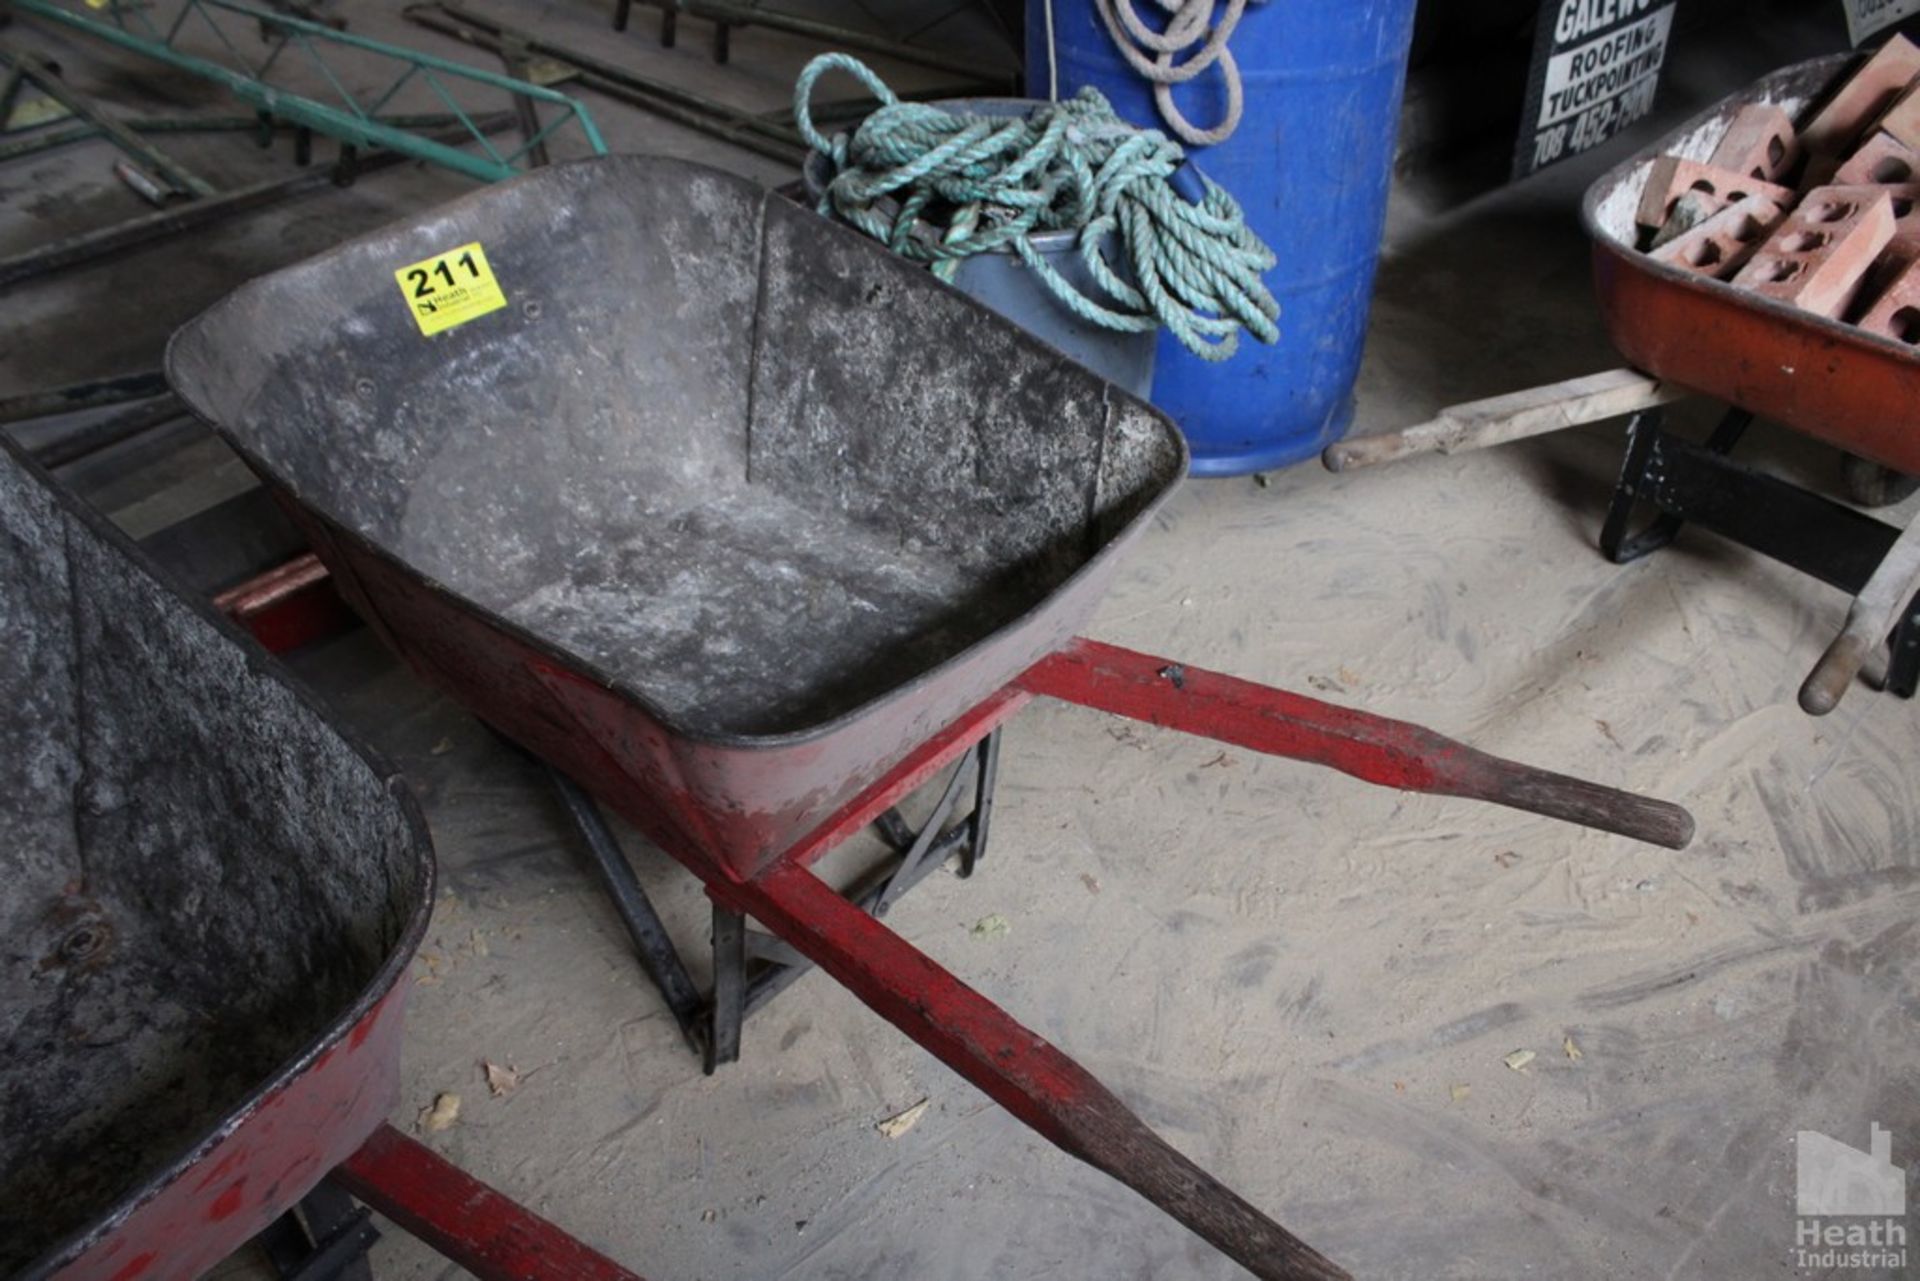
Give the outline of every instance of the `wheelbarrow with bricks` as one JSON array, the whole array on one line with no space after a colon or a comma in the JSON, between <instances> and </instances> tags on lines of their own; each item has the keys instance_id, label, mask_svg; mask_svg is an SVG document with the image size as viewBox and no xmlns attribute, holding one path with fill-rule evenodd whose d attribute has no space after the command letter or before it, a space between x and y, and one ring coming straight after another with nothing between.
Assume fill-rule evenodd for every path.
<instances>
[{"instance_id":1,"label":"wheelbarrow with bricks","mask_svg":"<svg viewBox=\"0 0 1920 1281\"><path fill-rule=\"evenodd\" d=\"M1852 595L1846 621L1800 687L1800 706L1816 716L1831 711L1859 673L1907 698L1920 686L1920 527L1900 528L1728 458L1756 415L1845 450L1846 489L1858 505L1876 506L1909 494L1920 471L1920 122L1920 48L1897 36L1871 57L1823 57L1771 73L1677 127L1591 184L1581 214L1593 247L1595 287L1606 332L1631 366L1453 407L1415 428L1337 443L1323 457L1336 472L1431 452L1455 453L1631 414L1626 456L1600 538L1603 553L1621 564L1668 544L1691 520ZM1729 410L1703 445L1661 430L1662 407L1695 393L1722 402ZM1651 525L1631 533L1634 512L1646 506L1655 512Z\"/></svg>"},{"instance_id":2,"label":"wheelbarrow with bricks","mask_svg":"<svg viewBox=\"0 0 1920 1281\"><path fill-rule=\"evenodd\" d=\"M355 743L233 631L156 580L129 541L57 487L0 434L0 692L10 713L0 728L6 799L0 815L0 1276L27 1281L182 1281L202 1275L256 1236L289 1275L333 1275L377 1236L366 1207L375 1207L481 1277L638 1279L384 1124L397 1099L406 969L428 923L434 871L425 829L402 781Z\"/></svg>"},{"instance_id":3,"label":"wheelbarrow with bricks","mask_svg":"<svg viewBox=\"0 0 1920 1281\"><path fill-rule=\"evenodd\" d=\"M700 879L713 903L717 983L703 1022L711 1061L737 1053L743 952L818 967L1049 1140L1132 1187L1261 1278L1338 1277L1339 1268L1171 1147L1085 1069L916 949L879 919L902 877L956 852L937 818L916 836L901 834L893 802L951 767L941 812L977 780L974 837L983 839L998 728L1035 697L1058 698L1257 751L1319 762L1381 785L1482 799L1678 848L1693 825L1680 807L1487 756L1429 731L1077 637L1120 561L1185 474L1185 445L1170 421L978 304L866 240L743 180L683 161L625 156L559 166L485 190L247 285L175 335L166 363L173 387L282 498L348 602L418 672L567 777L581 806L597 797ZM811 869L822 854L872 824L905 846L892 881L850 900ZM673 957L650 960L677 1009Z\"/></svg>"}]
</instances>

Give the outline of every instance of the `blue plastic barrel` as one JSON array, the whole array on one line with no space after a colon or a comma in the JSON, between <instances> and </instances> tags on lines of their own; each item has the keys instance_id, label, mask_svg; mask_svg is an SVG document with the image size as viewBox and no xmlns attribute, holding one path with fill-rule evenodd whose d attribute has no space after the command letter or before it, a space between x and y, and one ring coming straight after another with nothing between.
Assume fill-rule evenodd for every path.
<instances>
[{"instance_id":1,"label":"blue plastic barrel","mask_svg":"<svg viewBox=\"0 0 1920 1281\"><path fill-rule=\"evenodd\" d=\"M1279 343L1269 347L1244 338L1238 355L1221 365L1201 361L1164 334L1156 358L1153 400L1180 423L1192 446L1193 474L1219 476L1266 470L1315 455L1348 429L1384 219L1414 0L1272 0L1248 4L1229 45L1241 71L1246 104L1239 128L1223 144L1193 152L1200 169L1240 200L1251 226L1275 249L1279 262L1267 279L1281 306ZM1125 62L1090 0L1028 0L1028 96L1068 96L1087 84L1102 90L1124 117L1141 126L1163 127L1149 84ZM1174 90L1175 101L1193 123L1205 128L1221 119L1225 99L1217 66ZM1162 27L1163 15L1153 0L1133 0L1143 20Z\"/></svg>"}]
</instances>

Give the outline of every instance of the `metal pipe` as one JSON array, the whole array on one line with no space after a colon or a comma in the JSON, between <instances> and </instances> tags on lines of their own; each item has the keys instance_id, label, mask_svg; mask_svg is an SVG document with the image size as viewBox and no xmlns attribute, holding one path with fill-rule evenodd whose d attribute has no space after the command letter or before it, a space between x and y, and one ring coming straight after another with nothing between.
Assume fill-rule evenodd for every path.
<instances>
[{"instance_id":1,"label":"metal pipe","mask_svg":"<svg viewBox=\"0 0 1920 1281\"><path fill-rule=\"evenodd\" d=\"M514 108L530 165L536 168L547 166L551 161L533 99L521 93L515 93L513 97ZM500 55L509 75L517 81L530 82L527 48L518 40L503 41Z\"/></svg>"},{"instance_id":2,"label":"metal pipe","mask_svg":"<svg viewBox=\"0 0 1920 1281\"><path fill-rule=\"evenodd\" d=\"M145 141L119 121L98 109L85 97L64 84L50 66L35 54L0 46L0 63L16 70L49 97L89 124L127 154L139 160L184 194L200 197L215 195L215 188L179 162Z\"/></svg>"},{"instance_id":3,"label":"metal pipe","mask_svg":"<svg viewBox=\"0 0 1920 1281\"><path fill-rule=\"evenodd\" d=\"M0 288L201 226L286 199L335 185L336 175L330 170L314 170L263 182L89 232L81 233L0 261ZM372 172L415 157L384 149L365 159L355 159L356 173ZM474 128L486 134L512 125L514 118L511 112L474 121Z\"/></svg>"},{"instance_id":4,"label":"metal pipe","mask_svg":"<svg viewBox=\"0 0 1920 1281\"><path fill-rule=\"evenodd\" d=\"M262 182L166 210L144 215L109 227L69 236L25 253L0 260L0 287L9 286L114 252L159 239L331 185L331 177L326 171L313 171Z\"/></svg>"},{"instance_id":5,"label":"metal pipe","mask_svg":"<svg viewBox=\"0 0 1920 1281\"><path fill-rule=\"evenodd\" d=\"M672 13L703 19L724 26L750 26L795 35L836 47L860 51L978 79L983 69L976 63L873 34L785 12L774 11L715 0L646 0L650 5ZM1017 75L1009 70L998 82L1011 87Z\"/></svg>"},{"instance_id":6,"label":"metal pipe","mask_svg":"<svg viewBox=\"0 0 1920 1281\"><path fill-rule=\"evenodd\" d=\"M123 374L0 398L0 425L55 416L151 398L167 392L168 386L161 371L156 369Z\"/></svg>"},{"instance_id":7,"label":"metal pipe","mask_svg":"<svg viewBox=\"0 0 1920 1281\"><path fill-rule=\"evenodd\" d=\"M65 466L186 416L188 411L175 397L169 394L85 427L33 450L34 459L49 469Z\"/></svg>"},{"instance_id":8,"label":"metal pipe","mask_svg":"<svg viewBox=\"0 0 1920 1281\"><path fill-rule=\"evenodd\" d=\"M402 13L416 25L498 54L508 40L519 40L530 52L562 63L576 72L579 85L781 162L796 163L806 154L807 146L796 130L556 44L477 13L444 3L409 5Z\"/></svg>"},{"instance_id":9,"label":"metal pipe","mask_svg":"<svg viewBox=\"0 0 1920 1281\"><path fill-rule=\"evenodd\" d=\"M121 124L137 133L191 133L250 132L263 128L260 117L246 116L130 118L121 120ZM100 137L102 132L90 124L80 124L42 132L35 136L0 145L0 163ZM374 117L384 123L401 129L442 129L458 123L458 118L448 112ZM265 126L268 130L292 130L303 127L269 118Z\"/></svg>"}]
</instances>

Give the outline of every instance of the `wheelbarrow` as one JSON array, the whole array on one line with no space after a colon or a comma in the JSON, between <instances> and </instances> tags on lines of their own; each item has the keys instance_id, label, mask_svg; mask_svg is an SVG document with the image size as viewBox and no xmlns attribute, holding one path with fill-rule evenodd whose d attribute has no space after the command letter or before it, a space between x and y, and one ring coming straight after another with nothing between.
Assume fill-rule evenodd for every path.
<instances>
[{"instance_id":1,"label":"wheelbarrow","mask_svg":"<svg viewBox=\"0 0 1920 1281\"><path fill-rule=\"evenodd\" d=\"M1388 786L1489 800L1680 848L1693 826L1681 808L1493 758L1425 730L1077 637L1119 562L1185 473L1186 450L1172 422L969 298L862 238L744 181L685 161L623 156L550 168L467 197L245 286L176 334L166 358L171 385L278 494L355 610L420 673L611 807L702 880L731 939L749 915L1040 1133L1137 1190L1261 1278L1332 1277L1339 1269L1160 1139L1089 1073L817 877L809 865L1042 695L1254 749L1316 761Z\"/></svg>"},{"instance_id":2,"label":"wheelbarrow","mask_svg":"<svg viewBox=\"0 0 1920 1281\"><path fill-rule=\"evenodd\" d=\"M526 1243L585 1277L634 1278L383 1124L397 1099L406 970L430 916L434 868L425 829L406 787L205 607L192 605L153 576L127 538L62 492L0 434L0 690L6 797L0 820L0 1277L130 1281L198 1277L307 1200L309 1229L327 1181L328 1231L312 1233L337 1256L373 1235L351 1192L484 1276L555 1276L543 1265L527 1271Z\"/></svg>"},{"instance_id":3,"label":"wheelbarrow","mask_svg":"<svg viewBox=\"0 0 1920 1281\"><path fill-rule=\"evenodd\" d=\"M1771 102L1798 119L1852 71L1853 59L1837 54L1774 71L1695 117L1594 182L1583 201L1582 218L1594 246L1596 292L1609 337L1628 360L1669 387L1690 389L1728 404L1730 410L1703 449L1660 431L1658 410L1642 410L1632 422L1625 465L1602 535L1602 550L1617 563L1637 559L1670 542L1684 520L1691 519L1854 595L1845 623L1800 687L1799 703L1817 716L1832 711L1861 669L1872 665L1880 682L1909 698L1920 681L1920 525L1903 530L1726 460L1752 418L1761 415L1847 451L1853 497L1871 503L1886 486L1874 476L1920 476L1920 350L1902 343L1638 253L1633 208L1658 156L1670 152L1705 159L1744 106ZM1628 526L1636 501L1650 504L1660 513L1647 531L1629 537Z\"/></svg>"},{"instance_id":4,"label":"wheelbarrow","mask_svg":"<svg viewBox=\"0 0 1920 1281\"><path fill-rule=\"evenodd\" d=\"M1331 445L1323 457L1329 470L1344 471L1422 454L1472 450L1631 414L1625 463L1601 535L1602 551L1618 564L1638 559L1670 543L1687 520L1696 522L1853 595L1847 620L1800 687L1799 704L1812 715L1830 712L1863 667L1888 688L1910 698L1920 683L1920 528L1901 529L1726 459L1754 417L1762 416L1846 450L1846 486L1856 501L1872 507L1906 487L1889 478L1920 475L1920 350L1642 253L1634 214L1656 160L1668 152L1704 162L1744 107L1770 103L1799 118L1853 70L1848 54L1807 61L1769 74L1700 113L1617 165L1590 186L1582 202L1582 221L1593 246L1595 290L1607 334L1630 366L1448 408L1429 423ZM1703 447L1660 430L1663 406L1696 393L1724 402L1731 409ZM1649 528L1628 532L1638 505L1650 505L1658 513Z\"/></svg>"}]
</instances>

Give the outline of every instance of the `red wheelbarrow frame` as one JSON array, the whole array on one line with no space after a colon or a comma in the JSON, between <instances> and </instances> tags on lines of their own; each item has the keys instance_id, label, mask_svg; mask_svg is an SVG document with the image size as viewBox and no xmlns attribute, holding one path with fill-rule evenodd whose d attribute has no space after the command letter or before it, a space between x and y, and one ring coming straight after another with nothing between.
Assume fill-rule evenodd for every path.
<instances>
[{"instance_id":1,"label":"red wheelbarrow frame","mask_svg":"<svg viewBox=\"0 0 1920 1281\"><path fill-rule=\"evenodd\" d=\"M347 559L352 579L341 585L316 561L299 562L273 582L221 598L222 607L264 640L296 643L323 633L338 614L327 587L335 583L392 647L434 684L457 690L486 671L498 695L486 719L591 791L697 876L717 906L754 918L1055 1145L1133 1188L1260 1278L1344 1278L1344 1272L1169 1145L1085 1069L821 880L809 866L967 752L1036 697L1050 697L1258 752L1322 764L1382 786L1488 801L1681 849L1692 838L1693 818L1678 806L1499 759L1420 727L1090 640L1073 639L916 747L893 768L749 877L705 856L651 798L641 797L617 751L627 710L620 696L508 634L477 623L464 607L374 556ZM422 634L454 639L427 656L405 638ZM402 626L387 626L381 611L410 613ZM497 679L517 668L521 681Z\"/></svg>"}]
</instances>

